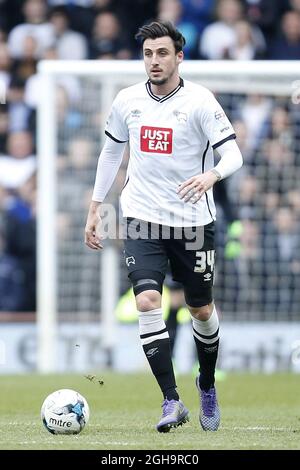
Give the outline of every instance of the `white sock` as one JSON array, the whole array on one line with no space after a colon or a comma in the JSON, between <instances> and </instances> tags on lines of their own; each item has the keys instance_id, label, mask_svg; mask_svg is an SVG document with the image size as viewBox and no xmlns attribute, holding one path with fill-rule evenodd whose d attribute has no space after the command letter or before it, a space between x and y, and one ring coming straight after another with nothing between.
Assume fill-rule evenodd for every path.
<instances>
[{"instance_id":1,"label":"white sock","mask_svg":"<svg viewBox=\"0 0 300 470\"><path fill-rule=\"evenodd\" d=\"M217 313L215 306L214 305L213 311L209 319L203 321L199 320L192 316L193 333L196 338L203 343L210 344L215 343L219 337L219 321Z\"/></svg>"},{"instance_id":2,"label":"white sock","mask_svg":"<svg viewBox=\"0 0 300 470\"><path fill-rule=\"evenodd\" d=\"M163 319L163 313L161 308L150 310L151 311L142 312L138 311L139 323L139 329L142 345L148 344L154 341L161 339L169 338L169 336L165 323Z\"/></svg>"}]
</instances>

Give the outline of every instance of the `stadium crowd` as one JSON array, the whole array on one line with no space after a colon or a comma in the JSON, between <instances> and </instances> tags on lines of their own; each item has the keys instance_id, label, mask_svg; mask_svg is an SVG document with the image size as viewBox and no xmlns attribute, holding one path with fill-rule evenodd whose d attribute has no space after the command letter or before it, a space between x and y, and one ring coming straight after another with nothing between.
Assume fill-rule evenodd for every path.
<instances>
[{"instance_id":1,"label":"stadium crowd","mask_svg":"<svg viewBox=\"0 0 300 470\"><path fill-rule=\"evenodd\" d=\"M39 98L39 78L37 74L37 62L43 59L62 60L140 59L139 45L133 40L138 27L151 19L172 20L186 38L185 59L225 60L300 60L300 0L47 0L0 0L0 87L0 178L0 311L35 311L36 307L36 110ZM227 186L229 202L242 226L238 234L229 234L225 205L220 211L218 243L218 271L228 274L217 278L216 295L222 302L225 310L262 312L266 316L296 318L300 299L300 206L300 126L299 109L286 97L272 97L256 95L218 96L233 123L245 163L241 174L231 177ZM68 77L60 81L57 92L59 175L64 184L59 186L59 206L58 229L62 235L68 230L74 232L79 250L84 250L83 237L84 218L93 182L95 166L101 143L99 128L101 119L99 107L93 98L93 87L82 88L75 79ZM76 279L79 269L71 269L69 282L71 303L66 306L67 311L76 311ZM114 204L123 184L126 169L124 162L115 183L112 198ZM86 118L82 102L89 104L92 117Z\"/></svg>"}]
</instances>

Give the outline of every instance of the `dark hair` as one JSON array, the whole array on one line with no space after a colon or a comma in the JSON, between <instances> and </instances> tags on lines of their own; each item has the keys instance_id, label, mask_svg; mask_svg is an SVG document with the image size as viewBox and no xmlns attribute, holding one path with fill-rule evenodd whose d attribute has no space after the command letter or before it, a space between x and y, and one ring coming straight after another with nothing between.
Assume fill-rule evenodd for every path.
<instances>
[{"instance_id":1,"label":"dark hair","mask_svg":"<svg viewBox=\"0 0 300 470\"><path fill-rule=\"evenodd\" d=\"M173 41L176 53L177 53L183 50L183 46L187 43L184 37L175 27L170 21L162 22L158 21L154 21L139 28L138 32L135 36L136 39L141 39L142 45L146 39L155 39L166 36L169 36Z\"/></svg>"}]
</instances>

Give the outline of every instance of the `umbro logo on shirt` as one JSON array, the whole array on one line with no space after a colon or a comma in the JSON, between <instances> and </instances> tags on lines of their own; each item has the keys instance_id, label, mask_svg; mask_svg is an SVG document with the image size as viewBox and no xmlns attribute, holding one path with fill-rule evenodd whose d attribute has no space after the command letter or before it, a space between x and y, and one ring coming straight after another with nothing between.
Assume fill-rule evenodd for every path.
<instances>
[{"instance_id":1,"label":"umbro logo on shirt","mask_svg":"<svg viewBox=\"0 0 300 470\"><path fill-rule=\"evenodd\" d=\"M133 109L135 110L131 110L131 116L134 118L140 118L142 113L142 111L138 109Z\"/></svg>"},{"instance_id":2,"label":"umbro logo on shirt","mask_svg":"<svg viewBox=\"0 0 300 470\"><path fill-rule=\"evenodd\" d=\"M143 152L155 153L166 154L171 154L173 145L173 129L169 128L154 127L146 126L142 126L140 134L140 147Z\"/></svg>"}]
</instances>

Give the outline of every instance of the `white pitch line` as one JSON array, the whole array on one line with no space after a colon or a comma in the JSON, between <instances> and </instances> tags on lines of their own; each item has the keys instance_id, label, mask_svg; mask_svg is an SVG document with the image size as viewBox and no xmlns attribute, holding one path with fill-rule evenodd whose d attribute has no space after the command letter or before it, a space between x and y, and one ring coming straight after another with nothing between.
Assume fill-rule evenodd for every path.
<instances>
[{"instance_id":1,"label":"white pitch line","mask_svg":"<svg viewBox=\"0 0 300 470\"><path fill-rule=\"evenodd\" d=\"M290 432L294 429L290 428L279 427L275 428L273 427L257 426L252 426L244 427L240 426L228 427L222 427L224 426L220 427L220 430L233 431L239 430L244 431L275 431Z\"/></svg>"},{"instance_id":2,"label":"white pitch line","mask_svg":"<svg viewBox=\"0 0 300 470\"><path fill-rule=\"evenodd\" d=\"M291 428L278 427L256 426L239 426L229 427L221 426L219 430L222 431L246 431L253 432L257 431L276 432L288 432L299 431L300 433L300 429L296 428L297 429ZM33 427L37 426L41 427L41 424L36 422L19 422L13 421L15 422L10 422L6 423L6 426L28 426ZM118 442L113 444L119 444L123 445L125 444L119 443ZM73 438L78 438L78 436L73 436ZM2 432L0 429L0 434L1 436ZM0 443L2 442L4 441L0 441ZM25 440L24 443L25 445Z\"/></svg>"}]
</instances>

